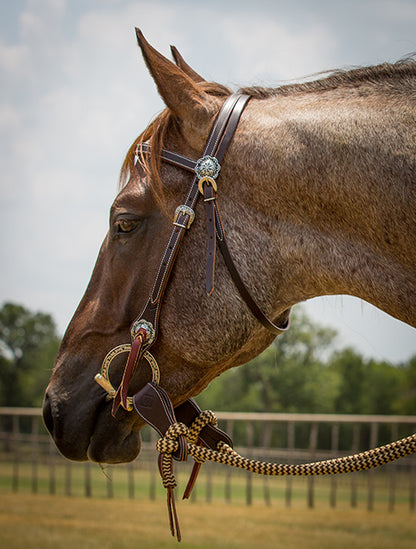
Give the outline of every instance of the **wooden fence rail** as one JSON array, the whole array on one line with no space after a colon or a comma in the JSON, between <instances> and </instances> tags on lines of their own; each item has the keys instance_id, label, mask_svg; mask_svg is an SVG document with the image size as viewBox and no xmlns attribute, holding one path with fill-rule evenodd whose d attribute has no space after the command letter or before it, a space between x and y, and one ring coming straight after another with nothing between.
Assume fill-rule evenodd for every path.
<instances>
[{"instance_id":1,"label":"wooden fence rail","mask_svg":"<svg viewBox=\"0 0 416 549\"><path fill-rule=\"evenodd\" d=\"M90 463L73 463L60 456L42 424L41 409L11 408L0 408L0 490L24 491L92 497L127 497L132 499L165 497L157 472L155 446L156 434L148 428L144 429L142 450L139 458L132 463L120 466L105 467ZM231 435L239 452L243 455L269 461L297 463L313 461L355 453L412 434L416 428L416 416L374 416L315 414L262 414L217 412L220 426ZM333 507L340 505L364 506L370 511L377 505L387 506L390 511L404 505L414 512L416 500L416 456L410 456L373 471L328 477L310 477L306 479L297 477L262 478L252 474L211 463L205 463L191 501L203 499L208 502L221 499L229 503L243 500L248 505L261 501L268 506L280 502L287 506L304 502L309 508L324 503ZM180 485L184 485L193 463L175 465Z\"/></svg>"}]
</instances>

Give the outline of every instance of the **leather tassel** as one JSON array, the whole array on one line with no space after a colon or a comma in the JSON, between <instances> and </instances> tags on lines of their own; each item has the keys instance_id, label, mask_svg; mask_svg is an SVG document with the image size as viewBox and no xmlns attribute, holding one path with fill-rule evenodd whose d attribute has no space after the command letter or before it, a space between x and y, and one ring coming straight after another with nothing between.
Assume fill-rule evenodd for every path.
<instances>
[{"instance_id":1,"label":"leather tassel","mask_svg":"<svg viewBox=\"0 0 416 549\"><path fill-rule=\"evenodd\" d=\"M195 462L192 471L182 499L187 499L189 498L196 481L202 464L198 462Z\"/></svg>"},{"instance_id":2,"label":"leather tassel","mask_svg":"<svg viewBox=\"0 0 416 549\"><path fill-rule=\"evenodd\" d=\"M132 344L128 359L123 374L122 380L115 395L112 408L112 415L115 416L120 405L127 410L127 395L130 382L136 370L138 361L141 355L143 345L146 340L146 332L143 330L139 330Z\"/></svg>"},{"instance_id":3,"label":"leather tassel","mask_svg":"<svg viewBox=\"0 0 416 549\"><path fill-rule=\"evenodd\" d=\"M178 542L182 541L181 540L181 534L178 517L177 513L174 492L174 488L170 486L167 489L167 502L168 510L170 525L170 529L173 536L177 538Z\"/></svg>"},{"instance_id":4,"label":"leather tassel","mask_svg":"<svg viewBox=\"0 0 416 549\"><path fill-rule=\"evenodd\" d=\"M204 189L204 198L207 220L206 218L207 226L208 247L207 254L206 279L206 291L210 296L214 289L215 268L216 246L215 210L214 206L216 198L215 190L211 184L205 184Z\"/></svg>"}]
</instances>

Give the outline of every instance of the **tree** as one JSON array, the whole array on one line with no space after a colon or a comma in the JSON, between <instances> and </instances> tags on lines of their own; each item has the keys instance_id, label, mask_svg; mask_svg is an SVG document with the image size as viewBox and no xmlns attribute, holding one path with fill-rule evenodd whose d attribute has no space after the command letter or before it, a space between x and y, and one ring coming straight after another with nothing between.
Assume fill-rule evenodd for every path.
<instances>
[{"instance_id":1,"label":"tree","mask_svg":"<svg viewBox=\"0 0 416 549\"><path fill-rule=\"evenodd\" d=\"M53 319L50 315L40 312L33 313L21 305L6 302L0 310L0 406L39 406L42 401L43 395L60 342Z\"/></svg>"},{"instance_id":2,"label":"tree","mask_svg":"<svg viewBox=\"0 0 416 549\"><path fill-rule=\"evenodd\" d=\"M202 407L212 407L218 410L268 412L332 412L340 381L338 373L327 369L326 360L336 333L332 330L314 325L298 307L291 317L291 327L288 332L276 339L274 343L259 356L244 366L228 371L212 383L197 399Z\"/></svg>"}]
</instances>

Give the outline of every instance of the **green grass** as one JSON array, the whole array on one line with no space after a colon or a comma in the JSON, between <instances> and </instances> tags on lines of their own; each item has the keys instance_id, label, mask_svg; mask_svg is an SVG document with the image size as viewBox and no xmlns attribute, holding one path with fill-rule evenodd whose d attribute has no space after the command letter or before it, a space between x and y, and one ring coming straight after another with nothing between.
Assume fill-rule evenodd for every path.
<instances>
[{"instance_id":1,"label":"green grass","mask_svg":"<svg viewBox=\"0 0 416 549\"><path fill-rule=\"evenodd\" d=\"M361 509L352 509L341 504L335 510L325 507L306 509L304 503L297 502L288 510L281 502L268 507L257 504L250 506L239 504L228 505L221 503L210 504L179 501L178 507L183 539L181 545L183 549L197 548L202 549L225 548L256 549L359 549L413 549L416 545L416 518L404 505L394 513L378 510L371 512ZM0 498L0 546L9 549L133 549L148 549L176 547L177 543L170 535L164 501L130 501L125 499L115 500L11 493L3 492Z\"/></svg>"},{"instance_id":2,"label":"green grass","mask_svg":"<svg viewBox=\"0 0 416 549\"><path fill-rule=\"evenodd\" d=\"M313 505L328 507L336 489L336 505L351 504L354 494L356 505L361 508L373 507L382 510L388 510L402 504L410 508L410 503L415 497L415 480L410 473L397 473L392 478L384 470L333 477L319 477L308 479L303 477L287 478L266 478L241 471L228 469L214 464L206 464L201 470L193 496L193 502L244 503L249 497L252 502L266 504L268 500L285 504L290 484L291 503L301 502L306 507L313 494ZM149 464L138 462L131 465L102 468L93 464L73 463L59 459L52 468L46 463L19 463L17 467L11 462L0 462L0 493L7 492L70 495L75 497L90 496L97 498L132 499L136 501L164 500L165 492L154 463ZM175 464L175 471L179 483L178 492L182 493L190 472L190 464Z\"/></svg>"},{"instance_id":3,"label":"green grass","mask_svg":"<svg viewBox=\"0 0 416 549\"><path fill-rule=\"evenodd\" d=\"M306 507L313 494L313 505L328 507L335 491L337 505L350 505L354 493L356 506L366 508L370 505L381 510L388 510L403 504L409 508L411 499L415 497L415 479L409 474L397 472L392 478L384 470L333 477L319 477L308 479L303 477L287 478L266 478L241 471L228 469L214 464L206 464L201 470L193 496L193 502L244 503L249 498L251 502L265 504L269 501L285 504L290 484L291 503L301 502ZM5 492L69 495L76 497L91 496L96 498L133 499L137 501L164 500L165 492L155 465L137 462L131 465L102 468L93 464L73 463L59 459L52 467L45 463L21 463L17 466L10 462L0 462L0 493ZM179 486L177 491L181 494L186 484L190 471L190 464L174 464ZM394 477L394 490L391 482Z\"/></svg>"}]
</instances>

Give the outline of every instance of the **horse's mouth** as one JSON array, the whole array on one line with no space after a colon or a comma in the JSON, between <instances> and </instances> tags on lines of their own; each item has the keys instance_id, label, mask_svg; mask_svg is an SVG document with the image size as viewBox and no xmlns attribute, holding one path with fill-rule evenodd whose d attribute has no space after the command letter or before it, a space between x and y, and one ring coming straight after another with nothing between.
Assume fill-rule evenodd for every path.
<instances>
[{"instance_id":1,"label":"horse's mouth","mask_svg":"<svg viewBox=\"0 0 416 549\"><path fill-rule=\"evenodd\" d=\"M108 414L100 414L96 422L87 450L87 457L90 461L109 464L124 463L132 461L139 455L141 448L141 441L140 430L141 426L138 421L121 421L114 418Z\"/></svg>"},{"instance_id":2,"label":"horse's mouth","mask_svg":"<svg viewBox=\"0 0 416 549\"><path fill-rule=\"evenodd\" d=\"M44 422L61 454L68 459L76 461L90 461L110 464L131 462L140 454L141 442L140 430L143 425L137 415L120 410L115 419L111 414L111 404L102 399L94 403L89 402L89 409L82 410L83 407L77 407L71 412L62 401L57 401L47 395L44 400L43 411ZM96 407L93 412L91 406Z\"/></svg>"}]
</instances>

